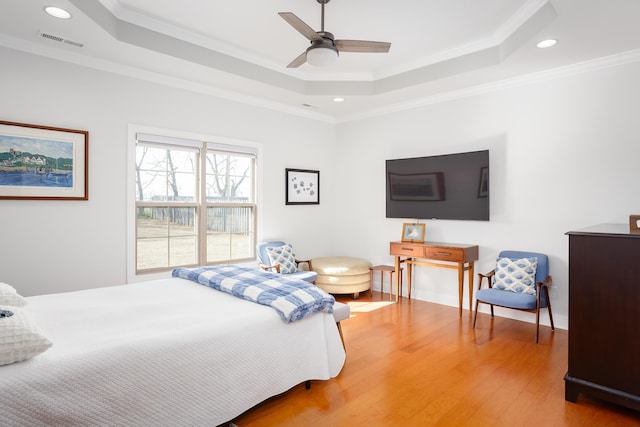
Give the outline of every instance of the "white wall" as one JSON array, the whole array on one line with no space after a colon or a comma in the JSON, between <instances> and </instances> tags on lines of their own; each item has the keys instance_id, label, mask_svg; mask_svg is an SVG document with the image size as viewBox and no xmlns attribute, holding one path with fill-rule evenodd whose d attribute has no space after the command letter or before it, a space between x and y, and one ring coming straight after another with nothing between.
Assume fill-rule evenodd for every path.
<instances>
[{"instance_id":1,"label":"white wall","mask_svg":"<svg viewBox=\"0 0 640 427\"><path fill-rule=\"evenodd\" d=\"M640 63L623 66L510 88L379 117L340 124L338 130L339 163L335 167L335 180L339 183L336 203L338 231L334 245L344 253L361 256L376 264L394 264L389 252L389 241L400 239L403 220L385 218L385 159L432 155L486 149L490 150L491 222L426 220L426 239L433 241L479 244L480 258L475 270L482 272L490 270L497 254L502 249L530 250L548 253L554 284L551 295L556 326L567 328L568 239L564 232L599 223L628 223L629 214L640 213L640 194L633 184L640 182L640 77ZM415 272L412 294L417 298L457 306L456 271L419 267ZM504 310L496 313L532 321L533 315ZM543 312L542 321L548 323L548 316ZM468 306L466 289L464 307Z\"/></svg>"},{"instance_id":2,"label":"white wall","mask_svg":"<svg viewBox=\"0 0 640 427\"><path fill-rule=\"evenodd\" d=\"M260 184L264 191L260 210L262 238L285 238L292 241L302 258L329 255L351 255L368 259L375 264L392 264L388 241L399 240L403 219L385 219L384 166L385 159L491 149L491 222L427 221L427 240L480 244L478 271L489 271L498 251L507 248L536 250L550 254L554 287L551 293L557 327L567 326L567 231L602 222L627 223L629 214L640 213L640 199L633 183L640 182L639 166L640 64L634 63L516 87L371 118L335 125L155 84L0 48L2 92L0 98L0 116L3 120L89 130L89 201L22 201L0 200L0 280L15 285L24 296L124 283L126 279L126 148L129 123L262 143L263 170ZM284 206L284 169L290 167L321 170L321 205ZM423 267L416 270L413 297L457 306L456 272ZM506 310L497 314L520 317Z\"/></svg>"},{"instance_id":3,"label":"white wall","mask_svg":"<svg viewBox=\"0 0 640 427\"><path fill-rule=\"evenodd\" d=\"M298 117L147 82L6 49L0 47L0 116L2 120L84 130L89 131L89 201L46 201L0 200L0 281L11 283L25 296L126 283L126 206L127 140L128 124L133 124L250 141L262 145L262 173L259 184L264 192L260 211L260 238L284 237L292 241L299 256L310 257L318 253L329 254L333 237L324 231L332 229L332 215L335 196L326 178L332 165L336 127L329 123ZM284 206L284 174L287 167L321 170L321 206Z\"/></svg>"}]
</instances>

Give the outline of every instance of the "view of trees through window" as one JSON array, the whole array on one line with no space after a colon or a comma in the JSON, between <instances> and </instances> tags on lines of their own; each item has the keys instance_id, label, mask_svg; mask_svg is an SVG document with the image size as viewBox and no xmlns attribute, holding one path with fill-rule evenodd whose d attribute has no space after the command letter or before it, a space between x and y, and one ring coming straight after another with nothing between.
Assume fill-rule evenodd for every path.
<instances>
[{"instance_id":1,"label":"view of trees through window","mask_svg":"<svg viewBox=\"0 0 640 427\"><path fill-rule=\"evenodd\" d=\"M255 237L255 156L251 154L230 152L208 147L205 142L199 147L150 143L138 141L136 148L136 272L148 272L170 269L180 266L201 265L246 260L254 257Z\"/></svg>"}]
</instances>

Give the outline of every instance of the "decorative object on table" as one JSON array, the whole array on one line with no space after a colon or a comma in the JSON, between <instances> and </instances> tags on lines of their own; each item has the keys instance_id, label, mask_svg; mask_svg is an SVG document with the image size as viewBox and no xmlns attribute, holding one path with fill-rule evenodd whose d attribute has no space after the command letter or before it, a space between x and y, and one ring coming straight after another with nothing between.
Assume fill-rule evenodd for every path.
<instances>
[{"instance_id":1,"label":"decorative object on table","mask_svg":"<svg viewBox=\"0 0 640 427\"><path fill-rule=\"evenodd\" d=\"M494 317L494 305L507 308L532 312L536 313L536 344L539 340L539 323L540 309L547 307L549 314L551 327L554 331L554 325L548 288L553 281L549 274L549 261L547 255L533 252L513 251L501 251L497 259L495 269L486 274L479 274L479 282L476 300L473 328L475 327L478 311L478 304L482 302L491 306L491 317ZM488 282L488 288L482 290L482 281L486 278Z\"/></svg>"},{"instance_id":2,"label":"decorative object on table","mask_svg":"<svg viewBox=\"0 0 640 427\"><path fill-rule=\"evenodd\" d=\"M0 199L63 200L88 200L88 131L43 126L39 125L0 121Z\"/></svg>"},{"instance_id":3,"label":"decorative object on table","mask_svg":"<svg viewBox=\"0 0 640 427\"><path fill-rule=\"evenodd\" d=\"M633 234L640 234L640 215L630 215L629 219L630 229L630 233Z\"/></svg>"},{"instance_id":4,"label":"decorative object on table","mask_svg":"<svg viewBox=\"0 0 640 427\"><path fill-rule=\"evenodd\" d=\"M425 229L425 224L411 223L403 223L402 242L420 243L424 243Z\"/></svg>"},{"instance_id":5,"label":"decorative object on table","mask_svg":"<svg viewBox=\"0 0 640 427\"><path fill-rule=\"evenodd\" d=\"M319 171L286 168L286 205L293 205L319 204L319 186L320 180L319 175Z\"/></svg>"}]
</instances>

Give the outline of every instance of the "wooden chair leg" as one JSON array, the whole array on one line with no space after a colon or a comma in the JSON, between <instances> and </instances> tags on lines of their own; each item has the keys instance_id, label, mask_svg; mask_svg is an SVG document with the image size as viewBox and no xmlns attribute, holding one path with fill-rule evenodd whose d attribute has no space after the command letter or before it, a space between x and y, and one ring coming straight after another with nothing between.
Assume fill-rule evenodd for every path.
<instances>
[{"instance_id":1,"label":"wooden chair leg","mask_svg":"<svg viewBox=\"0 0 640 427\"><path fill-rule=\"evenodd\" d=\"M550 301L548 288L546 286L542 289L544 289L547 303L548 313L549 311L550 322L552 331L555 330L553 318L552 313L551 305Z\"/></svg>"},{"instance_id":2,"label":"wooden chair leg","mask_svg":"<svg viewBox=\"0 0 640 427\"><path fill-rule=\"evenodd\" d=\"M540 307L539 304L536 310L536 345L539 341L539 317Z\"/></svg>"}]
</instances>

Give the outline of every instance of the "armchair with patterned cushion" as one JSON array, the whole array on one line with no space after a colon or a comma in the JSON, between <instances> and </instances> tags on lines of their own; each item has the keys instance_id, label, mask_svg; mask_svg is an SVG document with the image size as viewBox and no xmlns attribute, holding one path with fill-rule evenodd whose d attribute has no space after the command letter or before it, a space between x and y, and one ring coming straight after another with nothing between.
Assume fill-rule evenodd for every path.
<instances>
[{"instance_id":1,"label":"armchair with patterned cushion","mask_svg":"<svg viewBox=\"0 0 640 427\"><path fill-rule=\"evenodd\" d=\"M270 241L261 243L257 245L257 251L259 266L265 270L288 275L314 284L318 276L316 272L312 271L312 264L311 260L297 260L291 245L281 241ZM306 269L302 269L301 266L306 266Z\"/></svg>"},{"instance_id":2,"label":"armchair with patterned cushion","mask_svg":"<svg viewBox=\"0 0 640 427\"><path fill-rule=\"evenodd\" d=\"M534 252L512 251L501 251L497 259L495 269L486 274L479 274L479 285L476 294L476 301L473 328L475 328L479 303L489 304L491 308L491 317L494 317L494 305L507 308L532 312L536 313L536 344L539 339L539 327L540 309L547 307L549 313L551 329L554 330L554 325L548 288L553 280L549 274L549 261L547 255ZM486 277L488 284L488 288L482 289L482 282Z\"/></svg>"}]
</instances>

